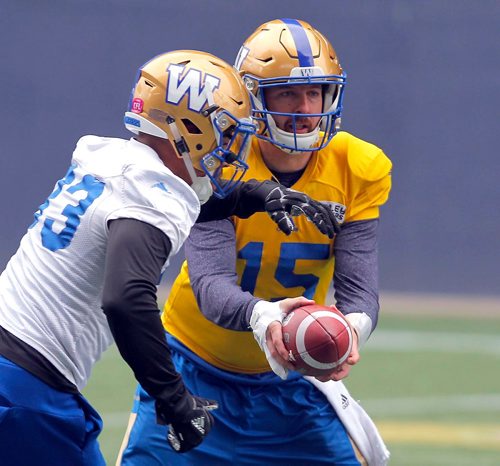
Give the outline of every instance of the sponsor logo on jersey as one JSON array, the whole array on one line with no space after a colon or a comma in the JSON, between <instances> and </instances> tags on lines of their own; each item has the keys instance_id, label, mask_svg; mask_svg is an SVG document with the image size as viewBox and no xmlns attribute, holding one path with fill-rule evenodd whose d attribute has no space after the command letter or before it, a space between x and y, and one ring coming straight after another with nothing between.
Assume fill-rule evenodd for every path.
<instances>
[{"instance_id":1,"label":"sponsor logo on jersey","mask_svg":"<svg viewBox=\"0 0 500 466\"><path fill-rule=\"evenodd\" d=\"M342 394L341 393L342 408L345 409L349 406L349 401L346 395Z\"/></svg>"},{"instance_id":2,"label":"sponsor logo on jersey","mask_svg":"<svg viewBox=\"0 0 500 466\"><path fill-rule=\"evenodd\" d=\"M325 204L328 205L333 212L336 219L339 224L343 223L345 219L346 210L346 206L342 204L334 202L326 201L321 201Z\"/></svg>"},{"instance_id":3,"label":"sponsor logo on jersey","mask_svg":"<svg viewBox=\"0 0 500 466\"><path fill-rule=\"evenodd\" d=\"M163 182L158 182L151 187L156 188L157 188L165 192L170 192L167 188Z\"/></svg>"},{"instance_id":4,"label":"sponsor logo on jersey","mask_svg":"<svg viewBox=\"0 0 500 466\"><path fill-rule=\"evenodd\" d=\"M206 86L208 85L213 91L219 87L220 83L220 79L207 73L202 80L202 71L192 68L182 75L185 69L184 65L172 64L168 66L168 79L166 93L166 102L171 104L178 105L185 96L188 100L188 108L195 112L200 113L207 102Z\"/></svg>"}]
</instances>

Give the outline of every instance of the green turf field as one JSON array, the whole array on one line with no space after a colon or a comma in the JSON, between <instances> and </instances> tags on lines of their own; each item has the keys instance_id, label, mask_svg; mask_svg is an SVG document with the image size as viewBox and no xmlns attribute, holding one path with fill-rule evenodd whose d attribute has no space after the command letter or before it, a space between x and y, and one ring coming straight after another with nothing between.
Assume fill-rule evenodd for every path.
<instances>
[{"instance_id":1,"label":"green turf field","mask_svg":"<svg viewBox=\"0 0 500 466\"><path fill-rule=\"evenodd\" d=\"M500 308L486 316L474 317L454 317L452 312L445 312L437 305L436 312L420 315L414 312L382 313L378 329L362 353L362 359L346 382L353 396L360 401L376 422L392 454L390 466L500 466ZM95 369L85 393L104 418L104 431L101 437L101 446L109 465L113 465L126 425L135 386L131 373L113 347L104 356Z\"/></svg>"}]
</instances>

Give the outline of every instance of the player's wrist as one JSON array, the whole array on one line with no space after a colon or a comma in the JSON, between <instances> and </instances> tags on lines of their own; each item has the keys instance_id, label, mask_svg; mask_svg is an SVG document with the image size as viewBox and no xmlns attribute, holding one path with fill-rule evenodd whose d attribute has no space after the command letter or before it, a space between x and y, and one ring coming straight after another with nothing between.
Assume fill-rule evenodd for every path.
<instances>
[{"instance_id":1,"label":"player's wrist","mask_svg":"<svg viewBox=\"0 0 500 466\"><path fill-rule=\"evenodd\" d=\"M284 314L280 306L279 302L272 302L261 300L254 305L250 318L250 326L256 335L264 335L270 323L274 321L282 322L283 320Z\"/></svg>"},{"instance_id":2,"label":"player's wrist","mask_svg":"<svg viewBox=\"0 0 500 466\"><path fill-rule=\"evenodd\" d=\"M210 432L214 423L214 418L210 412L218 407L217 401L191 396L191 406L182 419L172 421L169 425L167 440L173 450L179 453L183 453L191 450L201 443L206 435Z\"/></svg>"},{"instance_id":3,"label":"player's wrist","mask_svg":"<svg viewBox=\"0 0 500 466\"><path fill-rule=\"evenodd\" d=\"M192 400L192 396L183 386L182 389L172 396L167 399L157 399L155 402L155 406L157 422L162 425L167 425L185 417L186 413L190 411L193 403Z\"/></svg>"},{"instance_id":4,"label":"player's wrist","mask_svg":"<svg viewBox=\"0 0 500 466\"><path fill-rule=\"evenodd\" d=\"M254 336L259 346L266 356L271 369L282 379L286 379L288 374L288 370L280 364L271 355L266 342L266 332L269 326L272 322L277 321L281 324L284 318L284 314L280 306L279 302L271 302L262 300L257 302L253 308L250 320L250 325L253 331Z\"/></svg>"},{"instance_id":5,"label":"player's wrist","mask_svg":"<svg viewBox=\"0 0 500 466\"><path fill-rule=\"evenodd\" d=\"M371 333L372 329L372 321L370 317L365 313L353 312L345 315L346 320L350 323L356 334L358 338L358 349L361 349L366 343Z\"/></svg>"}]
</instances>

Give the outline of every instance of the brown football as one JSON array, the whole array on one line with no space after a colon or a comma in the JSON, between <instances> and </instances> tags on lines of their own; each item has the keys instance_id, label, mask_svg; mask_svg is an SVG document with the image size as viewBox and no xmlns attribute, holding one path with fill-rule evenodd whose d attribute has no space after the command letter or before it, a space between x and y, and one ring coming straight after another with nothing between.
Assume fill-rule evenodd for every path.
<instances>
[{"instance_id":1,"label":"brown football","mask_svg":"<svg viewBox=\"0 0 500 466\"><path fill-rule=\"evenodd\" d=\"M306 375L316 376L329 374L345 362L351 351L353 339L351 329L344 316L339 310L334 307L312 304L295 309L286 316L283 322L283 335L285 346L289 352L289 359L294 365L296 370Z\"/></svg>"}]
</instances>

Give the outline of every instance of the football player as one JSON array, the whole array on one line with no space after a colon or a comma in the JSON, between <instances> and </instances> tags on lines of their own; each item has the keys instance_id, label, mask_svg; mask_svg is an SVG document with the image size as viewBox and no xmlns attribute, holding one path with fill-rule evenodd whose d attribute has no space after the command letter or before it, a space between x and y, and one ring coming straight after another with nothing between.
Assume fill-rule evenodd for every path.
<instances>
[{"instance_id":1,"label":"football player","mask_svg":"<svg viewBox=\"0 0 500 466\"><path fill-rule=\"evenodd\" d=\"M378 147L339 129L346 79L335 50L323 35L304 21L281 19L263 24L244 42L234 64L241 72L251 95L254 118L260 123L262 133L254 138L249 156L250 167L245 176L265 180L274 180L328 203L343 227L333 241L317 233L310 223L299 218L297 232L292 239L280 234L263 214L257 214L247 219L232 218L196 225L186 244L186 261L174 283L162 316L172 350L174 363L191 390L221 402L221 407L213 414L217 421L210 437L197 449L176 460L158 440L165 436L164 429L149 420L155 416L153 400L143 388L139 388L118 465L172 464L181 465L333 465L385 464L389 455L375 427L338 380L345 378L359 359L359 351L375 328L379 309L378 298L377 242L380 206L386 202L391 186L391 162ZM352 351L346 363L327 377L311 380L294 371L282 342L280 309L276 302L284 297L306 297L324 305L333 280L335 288L335 302L353 327L355 337Z\"/></svg>"},{"instance_id":2,"label":"football player","mask_svg":"<svg viewBox=\"0 0 500 466\"><path fill-rule=\"evenodd\" d=\"M170 256L178 252L195 221L222 218L233 214L246 218L256 211L266 211L281 230L288 234L294 229L291 213L304 212L326 235L333 237L336 224L328 209L304 195L287 189L274 182L240 181L248 167L245 159L255 127L250 118L250 100L242 80L234 68L211 54L194 51L179 51L158 55L139 69L124 123L135 135L131 140L86 136L78 141L70 168L42 206L0 278L0 428L1 466L39 465L62 466L96 466L105 464L96 439L103 425L100 417L81 394L92 368L113 339L143 388L154 398L155 414L151 422L170 426L168 439L173 451L186 452L200 443L212 427L215 402L192 395L173 366L156 302L156 286ZM282 301L283 310L290 309L305 299ZM233 167L233 174L221 182L222 167Z\"/></svg>"}]
</instances>

